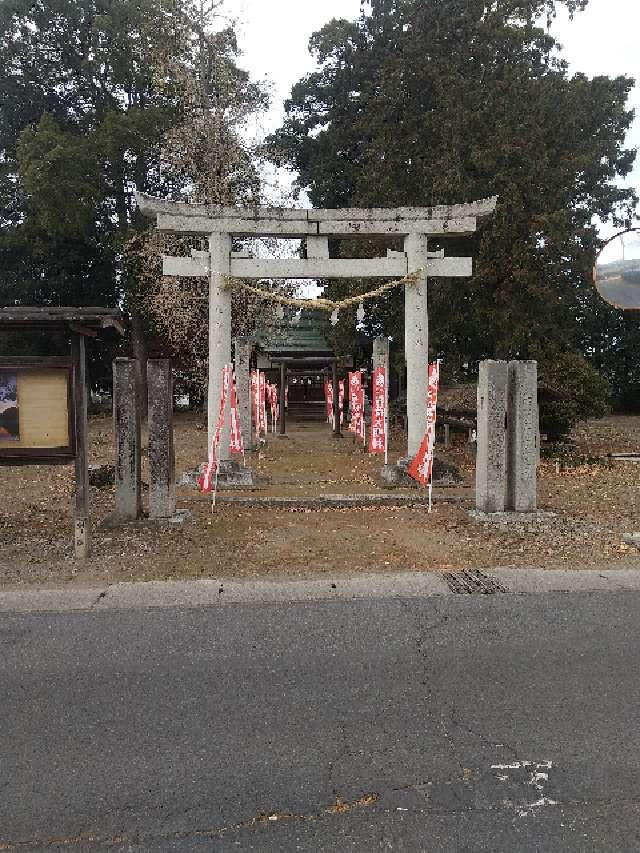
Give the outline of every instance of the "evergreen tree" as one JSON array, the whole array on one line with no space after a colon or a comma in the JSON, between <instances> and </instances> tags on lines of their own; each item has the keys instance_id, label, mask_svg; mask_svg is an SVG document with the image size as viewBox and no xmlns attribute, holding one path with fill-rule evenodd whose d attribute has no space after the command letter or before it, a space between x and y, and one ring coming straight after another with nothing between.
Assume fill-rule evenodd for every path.
<instances>
[{"instance_id":1,"label":"evergreen tree","mask_svg":"<svg viewBox=\"0 0 640 853\"><path fill-rule=\"evenodd\" d=\"M633 81L626 77L588 79L583 73L570 77L559 47L543 24L560 3L502 0L370 0L357 22L334 20L312 37L311 45L321 68L295 85L282 129L269 141L276 160L298 171L300 183L316 206L390 206L452 203L499 195L496 217L473 240L441 242L451 254L474 254L474 279L431 281L432 352L446 359L448 376L462 374L461 366L488 357L551 358L554 352L570 349L591 356L621 383L621 352L612 353L607 328L621 322L614 311L599 303L590 277L598 236L594 218L621 225L632 217L636 194L616 182L632 169L635 154L623 144L633 115L625 106ZM383 332L402 342L402 296L397 292L370 311L367 323L371 334ZM586 1L564 3L573 12L586 7ZM346 285L334 281L330 292L340 293Z\"/></svg>"},{"instance_id":2,"label":"evergreen tree","mask_svg":"<svg viewBox=\"0 0 640 853\"><path fill-rule=\"evenodd\" d=\"M130 318L131 346L139 364L140 387L144 394L146 343L152 331L144 311L146 294L141 290L139 269L130 257L131 238L150 227L135 209L134 190L184 198L192 192L202 160L225 189L225 202L238 197L249 182L255 191L256 176L233 123L265 101L261 92L236 65L237 46L232 28L216 26L219 0L8 0L0 5L0 237L0 298L3 304L91 304L125 308ZM226 151L226 159L213 157L214 145ZM106 377L111 367L107 358L102 371ZM215 117L217 135L209 134Z\"/></svg>"}]
</instances>

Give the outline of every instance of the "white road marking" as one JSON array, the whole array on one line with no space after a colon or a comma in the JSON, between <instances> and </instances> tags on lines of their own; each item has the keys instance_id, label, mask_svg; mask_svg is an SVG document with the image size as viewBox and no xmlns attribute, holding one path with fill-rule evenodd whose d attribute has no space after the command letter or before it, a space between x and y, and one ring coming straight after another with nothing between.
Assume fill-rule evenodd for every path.
<instances>
[{"instance_id":1,"label":"white road marking","mask_svg":"<svg viewBox=\"0 0 640 853\"><path fill-rule=\"evenodd\" d=\"M558 805L558 802L544 795L544 789L549 780L549 772L553 767L553 762L549 761L536 762L532 761L518 761L506 764L494 764L490 766L493 771L503 771L496 774L499 781L506 782L510 779L509 773L504 771L523 770L530 774L527 784L533 787L540 795L536 801L517 806L517 813L522 818L527 817L539 808Z\"/></svg>"}]
</instances>

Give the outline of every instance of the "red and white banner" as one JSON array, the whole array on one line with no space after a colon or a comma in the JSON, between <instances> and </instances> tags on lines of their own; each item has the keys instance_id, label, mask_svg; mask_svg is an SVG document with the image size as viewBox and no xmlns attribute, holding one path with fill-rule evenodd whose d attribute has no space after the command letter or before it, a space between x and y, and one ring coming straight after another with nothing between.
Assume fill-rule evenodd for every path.
<instances>
[{"instance_id":1,"label":"red and white banner","mask_svg":"<svg viewBox=\"0 0 640 853\"><path fill-rule=\"evenodd\" d=\"M278 385L266 382L266 399L271 413L272 429L275 433L277 423L279 420L279 392Z\"/></svg>"},{"instance_id":2,"label":"red and white banner","mask_svg":"<svg viewBox=\"0 0 640 853\"><path fill-rule=\"evenodd\" d=\"M406 471L414 479L423 485L430 484L432 476L437 410L437 402L440 378L440 362L429 364L428 371L427 423L425 436L418 452Z\"/></svg>"},{"instance_id":3,"label":"red and white banner","mask_svg":"<svg viewBox=\"0 0 640 853\"><path fill-rule=\"evenodd\" d=\"M252 370L250 375L251 377L251 392L252 414L252 421L255 432L259 437L259 376L257 370Z\"/></svg>"},{"instance_id":4,"label":"red and white banner","mask_svg":"<svg viewBox=\"0 0 640 853\"><path fill-rule=\"evenodd\" d=\"M373 375L373 387L372 416L369 443L369 453L386 453L387 447L387 419L386 415L387 401L387 382L386 371L384 367L375 368Z\"/></svg>"},{"instance_id":5,"label":"red and white banner","mask_svg":"<svg viewBox=\"0 0 640 853\"><path fill-rule=\"evenodd\" d=\"M358 398L358 409L359 413L356 428L356 435L364 444L366 441L366 432L365 409L365 394L364 385L360 386Z\"/></svg>"},{"instance_id":6,"label":"red and white banner","mask_svg":"<svg viewBox=\"0 0 640 853\"><path fill-rule=\"evenodd\" d=\"M259 423L258 436L262 435L266 436L267 432L266 405L266 377L264 372L258 370L259 398L259 404L258 411Z\"/></svg>"},{"instance_id":7,"label":"red and white banner","mask_svg":"<svg viewBox=\"0 0 640 853\"><path fill-rule=\"evenodd\" d=\"M230 451L244 454L244 445L242 436L238 404L236 383L234 374L231 386L230 405L231 419L230 442Z\"/></svg>"},{"instance_id":8,"label":"red and white banner","mask_svg":"<svg viewBox=\"0 0 640 853\"><path fill-rule=\"evenodd\" d=\"M373 399L371 405L371 431L369 435L369 453L385 453L387 446L387 373L384 367L377 367L373 372Z\"/></svg>"},{"instance_id":9,"label":"red and white banner","mask_svg":"<svg viewBox=\"0 0 640 853\"><path fill-rule=\"evenodd\" d=\"M344 422L344 411L345 389L345 384L344 380L339 380L339 404L340 422L341 426Z\"/></svg>"},{"instance_id":10,"label":"red and white banner","mask_svg":"<svg viewBox=\"0 0 640 853\"><path fill-rule=\"evenodd\" d=\"M329 423L333 423L333 387L332 382L327 380L325 383L325 394L327 414L327 419Z\"/></svg>"},{"instance_id":11,"label":"red and white banner","mask_svg":"<svg viewBox=\"0 0 640 853\"><path fill-rule=\"evenodd\" d=\"M360 440L364 441L365 437L364 408L364 388L362 384L362 371L353 373L349 373L349 399L350 421L349 430L355 433Z\"/></svg>"},{"instance_id":12,"label":"red and white banner","mask_svg":"<svg viewBox=\"0 0 640 853\"><path fill-rule=\"evenodd\" d=\"M361 383L361 372L349 372L348 376L349 394L349 407L350 421L348 429L352 432L356 432L357 424L357 414L358 394Z\"/></svg>"},{"instance_id":13,"label":"red and white banner","mask_svg":"<svg viewBox=\"0 0 640 853\"><path fill-rule=\"evenodd\" d=\"M213 488L213 481L218 468L218 450L224 425L225 413L227 401L232 380L232 365L227 365L223 368L222 375L222 384L220 396L220 403L219 414L211 444L208 461L198 481L199 488L203 493L207 494L211 492Z\"/></svg>"}]
</instances>

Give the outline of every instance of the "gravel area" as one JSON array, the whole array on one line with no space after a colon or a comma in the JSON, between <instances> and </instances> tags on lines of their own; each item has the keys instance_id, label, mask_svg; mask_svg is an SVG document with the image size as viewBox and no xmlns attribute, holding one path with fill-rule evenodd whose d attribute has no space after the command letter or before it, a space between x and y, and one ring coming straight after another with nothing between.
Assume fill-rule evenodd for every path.
<instances>
[{"instance_id":1,"label":"gravel area","mask_svg":"<svg viewBox=\"0 0 640 853\"><path fill-rule=\"evenodd\" d=\"M639 550L622 537L640 529L640 464L607 461L607 454L640 448L640 418L610 418L579 427L574 436L573 464L565 453L561 467L553 458L542 461L539 473L539 512L535 518L470 518L471 501L474 475L473 461L462 442L448 454L463 472L465 489L441 490L437 496L453 500L436 503L431 515L425 506L280 508L221 505L212 510L210 502L191 489L179 489L179 507L190 511L191 519L182 525L159 525L148 522L111 529L103 525L114 505L113 486L106 483L91 489L95 551L90 561L80 562L73 558L72 535L73 470L69 467L0 468L3 509L0 519L0 586L7 588L26 586L95 585L122 581L199 577L323 576L332 573L353 574L375 571L456 571L468 568L491 569L501 567L597 568L640 565ZM261 488L247 496L275 496L386 494L378 479L381 459L370 457L348 437L335 441L326 425L292 426L289 441L273 440L249 461L259 473ZM196 467L204 458L207 437L203 422L192 415L179 415L176 426L177 472ZM91 421L91 463L98 465L112 464L111 421L101 418ZM402 455L403 441L398 436L391 446L391 460Z\"/></svg>"}]
</instances>

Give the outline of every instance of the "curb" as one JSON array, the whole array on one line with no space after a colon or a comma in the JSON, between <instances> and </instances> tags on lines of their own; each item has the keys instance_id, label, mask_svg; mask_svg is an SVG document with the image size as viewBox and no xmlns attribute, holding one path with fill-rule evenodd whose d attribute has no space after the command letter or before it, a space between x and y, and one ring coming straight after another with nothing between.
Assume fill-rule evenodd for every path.
<instances>
[{"instance_id":1,"label":"curb","mask_svg":"<svg viewBox=\"0 0 640 853\"><path fill-rule=\"evenodd\" d=\"M366 495L360 494L351 496L347 495L323 495L311 497L249 497L218 494L217 499L217 505L233 505L251 508L309 508L313 509L330 508L355 508L362 507L428 505L428 497L420 494L410 495L374 494ZM437 494L432 497L432 503L463 503L473 499L472 496L453 495L449 496Z\"/></svg>"},{"instance_id":2,"label":"curb","mask_svg":"<svg viewBox=\"0 0 640 853\"><path fill-rule=\"evenodd\" d=\"M30 613L105 612L109 611L181 607L196 608L248 604L285 604L332 600L367 600L421 598L456 595L468 599L482 596L527 595L556 592L573 593L640 591L640 566L632 569L583 570L501 569L492 571L468 570L464 572L411 572L361 575L356 577L301 580L275 580L235 579L125 583L104 588L82 589L52 589L0 592L0 613Z\"/></svg>"}]
</instances>

